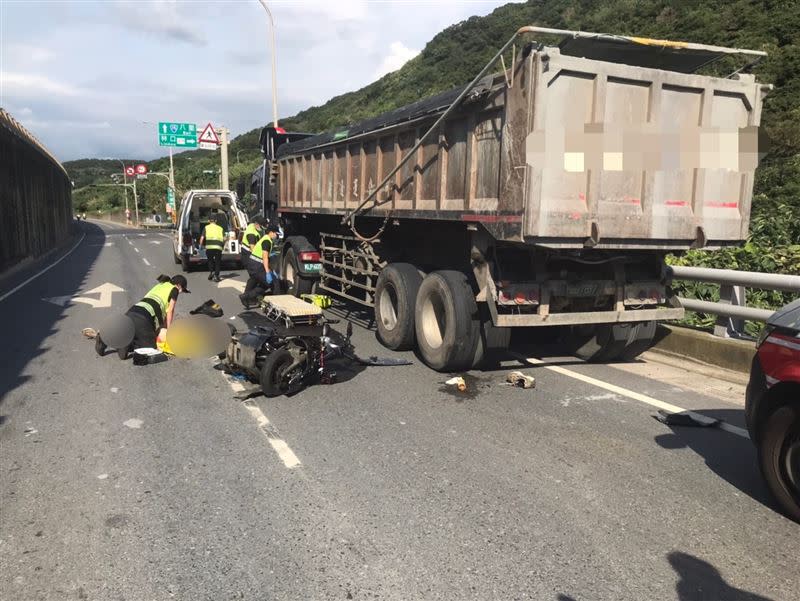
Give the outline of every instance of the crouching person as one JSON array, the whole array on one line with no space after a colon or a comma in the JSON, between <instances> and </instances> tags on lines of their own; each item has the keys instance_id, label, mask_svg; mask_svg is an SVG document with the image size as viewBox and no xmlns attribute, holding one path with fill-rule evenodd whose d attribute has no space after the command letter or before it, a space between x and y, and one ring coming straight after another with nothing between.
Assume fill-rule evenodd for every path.
<instances>
[{"instance_id":1,"label":"crouching person","mask_svg":"<svg viewBox=\"0 0 800 601\"><path fill-rule=\"evenodd\" d=\"M258 297L265 295L269 290L274 294L281 294L281 283L274 264L277 260L277 254L274 250L274 242L278 235L278 228L273 225L268 225L265 233L251 249L248 268L249 278L244 293L239 297L243 305L248 309L258 303Z\"/></svg>"},{"instance_id":2,"label":"crouching person","mask_svg":"<svg viewBox=\"0 0 800 601\"><path fill-rule=\"evenodd\" d=\"M131 351L136 348L156 348L157 333L163 328L169 328L173 320L175 304L180 293L190 293L187 280L184 276L178 275L171 277L163 275L158 278L158 283L138 302L131 307L125 314L132 321L134 328L134 339L127 347L117 349L120 359L126 359ZM102 332L96 336L95 349L99 356L104 356L107 346L101 338Z\"/></svg>"}]
</instances>

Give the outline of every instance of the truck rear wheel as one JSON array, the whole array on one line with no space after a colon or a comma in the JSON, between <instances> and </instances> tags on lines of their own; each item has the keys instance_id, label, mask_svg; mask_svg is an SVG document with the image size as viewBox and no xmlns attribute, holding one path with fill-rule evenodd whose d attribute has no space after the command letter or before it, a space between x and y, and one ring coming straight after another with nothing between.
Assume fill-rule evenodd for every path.
<instances>
[{"instance_id":1,"label":"truck rear wheel","mask_svg":"<svg viewBox=\"0 0 800 601\"><path fill-rule=\"evenodd\" d=\"M490 317L481 320L480 327L480 336L479 336L472 367L487 367L493 364L497 364L502 357L502 351L509 349L511 334L511 328L499 328L493 325Z\"/></svg>"},{"instance_id":2,"label":"truck rear wheel","mask_svg":"<svg viewBox=\"0 0 800 601\"><path fill-rule=\"evenodd\" d=\"M286 289L285 293L298 297L302 294L306 294L310 293L313 285L313 280L309 278L305 278L300 275L299 264L294 248L287 249L283 259L282 270L282 276L286 283Z\"/></svg>"},{"instance_id":3,"label":"truck rear wheel","mask_svg":"<svg viewBox=\"0 0 800 601\"><path fill-rule=\"evenodd\" d=\"M761 470L769 488L775 498L789 517L800 523L800 410L797 405L780 406L765 419L759 435L758 450Z\"/></svg>"},{"instance_id":4,"label":"truck rear wheel","mask_svg":"<svg viewBox=\"0 0 800 601\"><path fill-rule=\"evenodd\" d=\"M417 295L415 313L415 327L418 349L423 360L430 367L438 371L455 371L468 369L472 366L480 339L480 322L477 306L472 289L465 275L457 271L443 270L434 272L425 277Z\"/></svg>"},{"instance_id":5,"label":"truck rear wheel","mask_svg":"<svg viewBox=\"0 0 800 601\"><path fill-rule=\"evenodd\" d=\"M418 271L413 265L406 263L393 263L381 270L376 286L374 307L377 327L378 338L384 346L393 350L409 350L413 348L415 339L415 305L422 278Z\"/></svg>"}]
</instances>

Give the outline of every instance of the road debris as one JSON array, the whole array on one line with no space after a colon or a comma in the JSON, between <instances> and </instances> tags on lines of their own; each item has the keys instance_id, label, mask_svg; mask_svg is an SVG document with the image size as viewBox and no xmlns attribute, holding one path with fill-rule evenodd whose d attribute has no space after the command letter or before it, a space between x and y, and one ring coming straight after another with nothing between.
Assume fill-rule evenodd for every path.
<instances>
[{"instance_id":1,"label":"road debris","mask_svg":"<svg viewBox=\"0 0 800 601\"><path fill-rule=\"evenodd\" d=\"M143 423L143 420L136 418L131 418L122 423L127 427L133 429L140 429Z\"/></svg>"},{"instance_id":2,"label":"road debris","mask_svg":"<svg viewBox=\"0 0 800 601\"><path fill-rule=\"evenodd\" d=\"M24 431L24 433L26 437L37 433L39 431L32 427L27 427Z\"/></svg>"},{"instance_id":3,"label":"road debris","mask_svg":"<svg viewBox=\"0 0 800 601\"><path fill-rule=\"evenodd\" d=\"M167 357L165 353L160 350L152 348L148 348L139 348L134 350L133 355L133 364L138 366L155 364L167 361Z\"/></svg>"},{"instance_id":4,"label":"road debris","mask_svg":"<svg viewBox=\"0 0 800 601\"><path fill-rule=\"evenodd\" d=\"M209 299L190 312L190 315L202 314L214 318L220 317L224 314L221 306L212 299Z\"/></svg>"},{"instance_id":5,"label":"road debris","mask_svg":"<svg viewBox=\"0 0 800 601\"><path fill-rule=\"evenodd\" d=\"M444 382L447 386L456 387L460 392L464 392L468 389L464 378L460 376L456 376Z\"/></svg>"},{"instance_id":6,"label":"road debris","mask_svg":"<svg viewBox=\"0 0 800 601\"><path fill-rule=\"evenodd\" d=\"M688 411L673 413L663 410L659 410L657 414L653 415L655 419L667 425L673 426L704 427L717 427L721 422L721 420L705 416L694 412Z\"/></svg>"},{"instance_id":7,"label":"road debris","mask_svg":"<svg viewBox=\"0 0 800 601\"><path fill-rule=\"evenodd\" d=\"M513 371L508 374L506 378L506 382L514 386L526 389L530 389L535 388L535 377L527 375L519 371Z\"/></svg>"},{"instance_id":8,"label":"road debris","mask_svg":"<svg viewBox=\"0 0 800 601\"><path fill-rule=\"evenodd\" d=\"M97 332L94 328L88 327L83 329L82 330L82 335L89 339L93 339L97 337Z\"/></svg>"}]
</instances>

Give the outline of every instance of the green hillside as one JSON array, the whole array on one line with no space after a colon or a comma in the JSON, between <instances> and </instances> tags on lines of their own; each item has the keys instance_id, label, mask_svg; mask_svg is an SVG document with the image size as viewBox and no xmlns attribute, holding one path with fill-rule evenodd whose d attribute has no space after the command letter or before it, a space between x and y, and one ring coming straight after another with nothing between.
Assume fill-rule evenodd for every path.
<instances>
[{"instance_id":1,"label":"green hillside","mask_svg":"<svg viewBox=\"0 0 800 601\"><path fill-rule=\"evenodd\" d=\"M760 80L775 85L765 104L762 123L771 140L770 154L757 173L750 242L742 248L715 253L693 252L681 260L693 264L800 274L800 160L800 11L797 0L653 0L543 0L502 6L485 17L474 17L452 26L437 34L418 55L402 68L361 89L337 97L282 120L281 125L293 131L320 132L352 123L468 82L519 26L530 24L559 28L645 36L766 50L770 56L754 69ZM203 169L218 169L217 153L193 150L175 156L178 187L212 186L216 176L203 175ZM230 146L231 187L239 176L246 177L259 164L258 129L235 138ZM94 206L110 200L116 190L103 190L101 199L96 188L76 192L76 206L90 201ZM147 182L144 199L148 209L163 203L163 182ZM81 183L89 176L89 169L74 162L66 164L68 170L81 169ZM162 158L150 163L151 170L167 170L167 160ZM772 295L763 301L776 304L786 297ZM235 158L238 150L241 158L237 166Z\"/></svg>"}]
</instances>

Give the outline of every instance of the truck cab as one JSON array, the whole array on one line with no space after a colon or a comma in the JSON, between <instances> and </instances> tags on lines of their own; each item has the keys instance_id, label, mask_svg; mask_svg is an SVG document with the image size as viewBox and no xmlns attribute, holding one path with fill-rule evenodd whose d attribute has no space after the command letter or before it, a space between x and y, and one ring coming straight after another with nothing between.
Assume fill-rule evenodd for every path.
<instances>
[{"instance_id":1,"label":"truck cab","mask_svg":"<svg viewBox=\"0 0 800 601\"><path fill-rule=\"evenodd\" d=\"M227 190L189 190L180 203L180 213L173 240L174 262L182 265L183 271L187 272L195 265L204 264L207 260L205 248L200 248L198 244L206 226L213 214L225 233L222 261L241 263L240 254L241 237L247 225L247 216L238 206L236 194Z\"/></svg>"}]
</instances>

